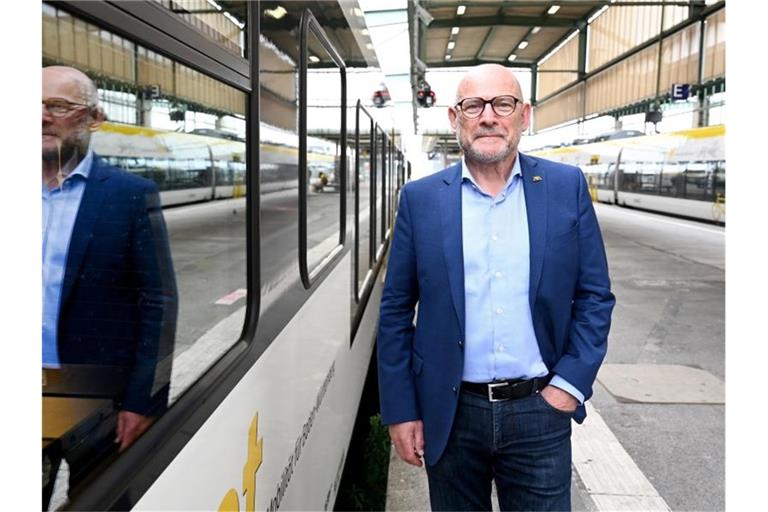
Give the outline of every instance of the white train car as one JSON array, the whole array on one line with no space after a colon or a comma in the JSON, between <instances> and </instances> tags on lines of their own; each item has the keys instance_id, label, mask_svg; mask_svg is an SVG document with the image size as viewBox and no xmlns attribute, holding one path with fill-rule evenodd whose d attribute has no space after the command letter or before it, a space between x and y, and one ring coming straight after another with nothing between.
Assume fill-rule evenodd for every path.
<instances>
[{"instance_id":1,"label":"white train car","mask_svg":"<svg viewBox=\"0 0 768 512\"><path fill-rule=\"evenodd\" d=\"M230 2L220 6L226 13L175 10L169 2L43 2L44 61L80 67L96 81L103 98L118 98L122 109L135 109L136 119L150 107L165 116L169 106L187 102L186 112L197 111L245 127L244 140L108 122L94 138L94 150L114 165L156 182L164 206L183 206L163 209L178 291L178 317L171 349L158 363L171 377L155 376L155 388L169 388L167 406L140 437L120 454L112 443L119 406L99 380L71 380L66 368L46 370L43 391L43 505L49 509L98 510L327 510L334 507L374 349L379 304L398 192L409 167L395 140L391 110L364 107L383 78L357 2L333 1L281 2ZM77 60L95 45L104 45L120 64L119 73L99 60ZM160 97L141 97L146 84L159 84ZM62 39L74 46L74 54L60 48ZM322 171L326 182L315 187ZM349 91L366 91L362 98Z\"/></svg>"},{"instance_id":2,"label":"white train car","mask_svg":"<svg viewBox=\"0 0 768 512\"><path fill-rule=\"evenodd\" d=\"M588 144L563 147L533 152L537 156L578 166L582 169L590 184L594 198L598 201L717 223L725 223L725 125L717 125L663 134L612 140Z\"/></svg>"}]
</instances>

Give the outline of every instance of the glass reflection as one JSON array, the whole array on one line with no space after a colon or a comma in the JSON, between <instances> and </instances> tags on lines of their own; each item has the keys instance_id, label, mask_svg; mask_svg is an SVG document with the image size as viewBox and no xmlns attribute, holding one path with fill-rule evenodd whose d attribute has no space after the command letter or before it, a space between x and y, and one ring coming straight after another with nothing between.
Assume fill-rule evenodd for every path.
<instances>
[{"instance_id":1,"label":"glass reflection","mask_svg":"<svg viewBox=\"0 0 768 512\"><path fill-rule=\"evenodd\" d=\"M340 229L342 172L340 147L339 142L341 131L342 105L342 70L336 66L333 60L314 32L309 29L307 39L308 56L306 85L307 105L307 206L306 244L307 248L307 266L310 273L340 244Z\"/></svg>"}]
</instances>

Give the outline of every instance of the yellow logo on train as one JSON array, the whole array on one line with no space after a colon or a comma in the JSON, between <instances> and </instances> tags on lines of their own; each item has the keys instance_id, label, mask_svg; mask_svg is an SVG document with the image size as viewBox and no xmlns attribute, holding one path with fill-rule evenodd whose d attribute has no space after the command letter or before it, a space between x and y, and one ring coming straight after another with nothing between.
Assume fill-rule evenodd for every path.
<instances>
[{"instance_id":1,"label":"yellow logo on train","mask_svg":"<svg viewBox=\"0 0 768 512\"><path fill-rule=\"evenodd\" d=\"M256 481L256 477L258 470L262 463L263 453L263 438L257 441L258 435L258 413L256 413L251 423L248 434L247 455L246 463L243 468L243 475L242 494L245 495L245 512L253 512L255 509ZM232 487L222 499L218 509L221 512L241 512L238 492Z\"/></svg>"}]
</instances>

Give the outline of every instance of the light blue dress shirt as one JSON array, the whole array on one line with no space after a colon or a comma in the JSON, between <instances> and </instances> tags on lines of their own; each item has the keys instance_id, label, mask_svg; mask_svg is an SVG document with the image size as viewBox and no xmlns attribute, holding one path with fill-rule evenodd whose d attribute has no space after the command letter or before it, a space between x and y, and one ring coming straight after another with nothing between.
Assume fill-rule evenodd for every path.
<instances>
[{"instance_id":1,"label":"light blue dress shirt","mask_svg":"<svg viewBox=\"0 0 768 512\"><path fill-rule=\"evenodd\" d=\"M463 380L470 382L485 382L518 378L528 379L547 375L549 371L542 359L534 331L529 303L530 257L528 224L521 169L518 156L505 187L496 197L492 197L480 188L471 175L465 161L462 159L462 225L465 286L465 316L466 332ZM582 402L584 397L577 389L559 376L555 375L549 384L565 390Z\"/></svg>"},{"instance_id":2,"label":"light blue dress shirt","mask_svg":"<svg viewBox=\"0 0 768 512\"><path fill-rule=\"evenodd\" d=\"M50 190L44 184L42 190L42 270L43 316L42 320L43 368L58 368L60 363L57 347L57 332L62 286L70 241L77 214L93 159L93 152L89 150L85 157L80 163L64 180L61 186Z\"/></svg>"}]
</instances>

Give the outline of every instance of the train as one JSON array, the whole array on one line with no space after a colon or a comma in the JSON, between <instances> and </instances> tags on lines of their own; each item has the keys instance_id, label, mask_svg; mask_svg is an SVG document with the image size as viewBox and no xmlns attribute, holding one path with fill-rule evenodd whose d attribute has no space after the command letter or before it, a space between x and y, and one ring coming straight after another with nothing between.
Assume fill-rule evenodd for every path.
<instances>
[{"instance_id":1,"label":"train","mask_svg":"<svg viewBox=\"0 0 768 512\"><path fill-rule=\"evenodd\" d=\"M113 101L119 114L92 136L92 150L110 164L155 182L159 189L177 283L179 310L173 353L161 362L170 374L169 406L125 452L89 453L94 437L114 430L117 410L94 384L65 382L52 370L43 373L43 507L52 510L330 510L337 499L357 416L366 404L362 388L373 371L378 311L399 190L410 174L410 164L399 144L391 108L372 108L370 94L384 79L358 4L350 1L254 2L209 2L207 9L186 9L173 2L43 2L43 63L76 66L95 80L103 103ZM170 111L183 104L188 116L216 118L217 127L184 132L167 128ZM68 474L67 465L77 454L83 474ZM243 127L230 133L217 125Z\"/></svg>"},{"instance_id":2,"label":"train","mask_svg":"<svg viewBox=\"0 0 768 512\"><path fill-rule=\"evenodd\" d=\"M110 164L153 181L159 188L162 206L168 207L218 199L244 197L246 185L245 141L214 130L207 131L203 134L155 129L106 121L93 136L91 149ZM260 125L260 152L262 156L260 192L272 192L294 188L298 185L298 177L295 169L289 167L298 157L298 139L285 130L264 123ZM311 163L307 172L310 186L314 192L339 186L334 171L334 160L337 150L336 145L323 139L308 137Z\"/></svg>"},{"instance_id":3,"label":"train","mask_svg":"<svg viewBox=\"0 0 768 512\"><path fill-rule=\"evenodd\" d=\"M578 166L587 178L594 200L601 202L725 225L725 125L714 125L661 134L647 135L531 151L533 155Z\"/></svg>"}]
</instances>

